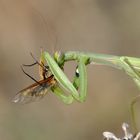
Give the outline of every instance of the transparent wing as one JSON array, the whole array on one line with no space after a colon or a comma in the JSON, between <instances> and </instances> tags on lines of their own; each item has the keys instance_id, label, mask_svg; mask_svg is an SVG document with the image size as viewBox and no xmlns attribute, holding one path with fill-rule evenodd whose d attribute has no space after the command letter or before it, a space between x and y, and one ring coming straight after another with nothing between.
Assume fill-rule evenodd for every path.
<instances>
[{"instance_id":1,"label":"transparent wing","mask_svg":"<svg viewBox=\"0 0 140 140\"><path fill-rule=\"evenodd\" d=\"M26 103L29 103L35 101L37 101L41 99L47 94L48 88L48 87L37 86L37 87L31 89L27 89L18 93L14 98L12 101L16 103L24 103L22 104Z\"/></svg>"},{"instance_id":2,"label":"transparent wing","mask_svg":"<svg viewBox=\"0 0 140 140\"><path fill-rule=\"evenodd\" d=\"M48 79L42 80L37 83L35 83L32 85L24 89L17 93L17 95L13 98L12 102L16 103L20 103L23 104L32 102L37 101L43 98L47 93L51 86L52 87L55 83L55 79L54 81L53 77L49 77Z\"/></svg>"}]
</instances>

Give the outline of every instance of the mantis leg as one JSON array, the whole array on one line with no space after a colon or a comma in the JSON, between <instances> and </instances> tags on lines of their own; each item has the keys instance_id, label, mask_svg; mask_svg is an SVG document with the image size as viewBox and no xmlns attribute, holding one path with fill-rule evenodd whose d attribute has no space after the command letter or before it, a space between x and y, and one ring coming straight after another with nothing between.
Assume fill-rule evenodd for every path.
<instances>
[{"instance_id":1,"label":"mantis leg","mask_svg":"<svg viewBox=\"0 0 140 140\"><path fill-rule=\"evenodd\" d=\"M79 57L78 60L78 64L76 69L75 76L73 82L74 87L78 90L79 88L79 99L81 102L85 101L87 94L87 74L86 65L89 64L89 59L85 57Z\"/></svg>"},{"instance_id":2,"label":"mantis leg","mask_svg":"<svg viewBox=\"0 0 140 140\"><path fill-rule=\"evenodd\" d=\"M140 100L140 95L136 96L132 101L130 107L132 108L130 108L132 116L132 119L135 131L138 132L137 126L136 123L137 125L136 121L135 108L134 108L136 103Z\"/></svg>"},{"instance_id":3,"label":"mantis leg","mask_svg":"<svg viewBox=\"0 0 140 140\"><path fill-rule=\"evenodd\" d=\"M76 71L77 71L79 72L75 73L75 75L73 83L74 86L77 90L80 89L79 98L80 101L84 101L86 99L87 87L87 77L85 65L82 60L80 60L78 65L76 69ZM67 104L71 104L74 100L74 99L71 93L71 95L66 96L64 92L59 86L56 86L52 88L53 93L59 97L63 102ZM83 78L82 76L83 74Z\"/></svg>"},{"instance_id":4,"label":"mantis leg","mask_svg":"<svg viewBox=\"0 0 140 140\"><path fill-rule=\"evenodd\" d=\"M140 75L139 71L135 68L134 69L133 63L132 63L128 60L130 59L126 57L122 57L120 58L122 65L122 67L129 76L131 76L134 81L140 90Z\"/></svg>"},{"instance_id":5,"label":"mantis leg","mask_svg":"<svg viewBox=\"0 0 140 140\"><path fill-rule=\"evenodd\" d=\"M87 89L87 80L86 67L85 63L86 64L88 60L86 59L88 58L80 57L78 60L78 68L80 75L78 78L79 78L79 86L80 92L79 94L77 90L74 86L69 80L60 67L62 67L57 64L57 62L48 54L50 53L44 52L44 55L43 55L45 59L46 60L49 67L56 80L64 90L68 91L73 97L75 99L80 102L83 102L85 100ZM61 92L59 87L59 90L52 90L58 93L57 94L57 95L61 95L60 98L64 96L61 96L65 94L59 94L62 93L62 89ZM53 88L56 89L58 88Z\"/></svg>"},{"instance_id":6,"label":"mantis leg","mask_svg":"<svg viewBox=\"0 0 140 140\"><path fill-rule=\"evenodd\" d=\"M63 92L65 91L61 89L63 88L60 88L57 84L55 87L54 85L51 89L51 90L61 101L62 99L62 103L63 102L66 104L71 104L74 100L73 96L71 95L67 95Z\"/></svg>"},{"instance_id":7,"label":"mantis leg","mask_svg":"<svg viewBox=\"0 0 140 140\"><path fill-rule=\"evenodd\" d=\"M121 60L123 62L123 66L127 74L131 76L139 88L140 90L140 76L139 71L135 69L132 63L130 63L129 59L126 57L122 57ZM131 112L133 124L136 131L137 131L136 120L135 119L136 117L135 116L134 105L139 101L140 95L139 95L133 99L131 103Z\"/></svg>"}]
</instances>

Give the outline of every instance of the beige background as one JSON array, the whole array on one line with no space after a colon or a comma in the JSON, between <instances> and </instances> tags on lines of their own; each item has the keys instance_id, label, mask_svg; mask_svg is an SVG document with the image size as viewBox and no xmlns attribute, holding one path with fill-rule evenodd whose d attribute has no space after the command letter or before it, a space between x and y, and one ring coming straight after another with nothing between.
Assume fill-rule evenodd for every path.
<instances>
[{"instance_id":1,"label":"beige background","mask_svg":"<svg viewBox=\"0 0 140 140\"><path fill-rule=\"evenodd\" d=\"M140 18L139 14L140 10L140 1L136 0L63 0L30 0L26 1L20 0L0 0L0 139L5 140L88 140L102 140L102 132L109 130L121 136L121 124L124 122L131 124L131 119L129 107L132 98L139 94L139 91L131 79L121 71L109 67L101 66L88 66L88 95L85 103L74 103L68 106L59 101L53 94L48 94L42 101L25 105L20 105L12 103L11 102L12 97L20 90L34 82L27 77L21 72L20 65L24 63L29 64L33 62L33 61L29 53L32 52L38 58L39 58L41 46L51 53L55 50L66 51L72 50L87 51L95 53L102 53L118 55L125 55L139 57L140 53ZM69 63L65 65L65 70L69 77L74 73L75 66L74 63ZM35 77L38 78L38 71L37 67L27 69L28 72ZM137 107L137 118L140 116L138 106L140 105L138 102ZM137 123L140 129L140 123L137 119Z\"/></svg>"}]
</instances>

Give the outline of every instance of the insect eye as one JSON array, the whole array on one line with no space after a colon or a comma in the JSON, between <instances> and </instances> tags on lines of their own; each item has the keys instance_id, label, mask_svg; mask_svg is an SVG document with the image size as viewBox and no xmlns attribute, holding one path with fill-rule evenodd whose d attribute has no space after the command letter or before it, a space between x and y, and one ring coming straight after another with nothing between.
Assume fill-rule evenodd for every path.
<instances>
[{"instance_id":1,"label":"insect eye","mask_svg":"<svg viewBox=\"0 0 140 140\"><path fill-rule=\"evenodd\" d=\"M49 68L48 64L47 66L44 67L48 70Z\"/></svg>"}]
</instances>

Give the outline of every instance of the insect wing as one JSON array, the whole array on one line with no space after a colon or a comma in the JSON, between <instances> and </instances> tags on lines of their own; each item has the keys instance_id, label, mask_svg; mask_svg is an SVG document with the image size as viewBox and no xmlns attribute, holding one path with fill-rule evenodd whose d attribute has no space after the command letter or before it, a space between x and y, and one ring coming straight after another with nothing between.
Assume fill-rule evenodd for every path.
<instances>
[{"instance_id":1,"label":"insect wing","mask_svg":"<svg viewBox=\"0 0 140 140\"><path fill-rule=\"evenodd\" d=\"M39 85L33 88L20 91L15 97L14 96L13 102L18 103L24 103L22 104L27 103L31 103L29 102L37 101L43 98L47 93L49 87L41 86Z\"/></svg>"},{"instance_id":2,"label":"insect wing","mask_svg":"<svg viewBox=\"0 0 140 140\"><path fill-rule=\"evenodd\" d=\"M53 77L50 76L48 79L39 81L38 83L34 83L34 84L24 89L17 93L17 94L12 101L15 103L21 103L23 104L32 102L37 101L43 98L47 93L51 86L52 87L55 83L55 79L54 81Z\"/></svg>"}]
</instances>

